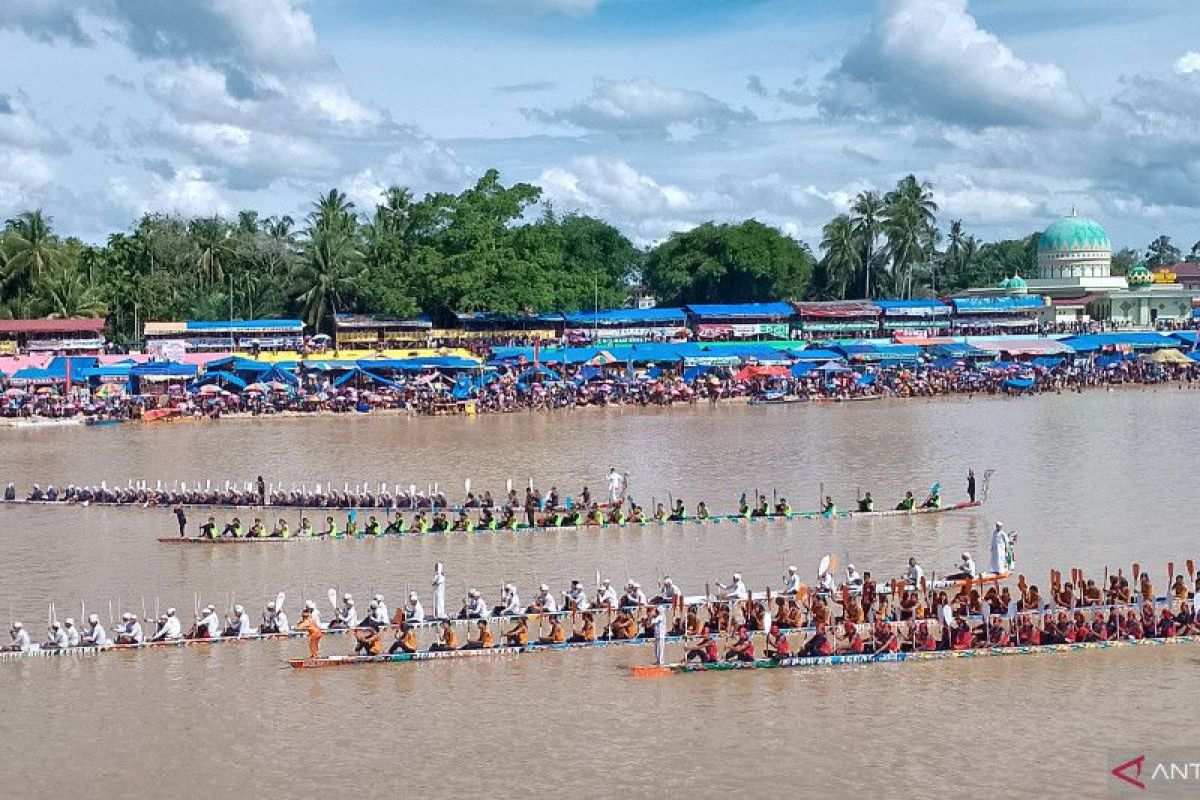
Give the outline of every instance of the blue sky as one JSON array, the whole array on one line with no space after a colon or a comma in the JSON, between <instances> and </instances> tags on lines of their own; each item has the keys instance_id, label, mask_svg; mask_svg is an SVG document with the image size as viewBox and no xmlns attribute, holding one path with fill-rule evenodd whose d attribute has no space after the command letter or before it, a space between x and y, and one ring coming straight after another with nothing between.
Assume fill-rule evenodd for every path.
<instances>
[{"instance_id":1,"label":"blue sky","mask_svg":"<svg viewBox=\"0 0 1200 800\"><path fill-rule=\"evenodd\" d=\"M1185 251L1200 237L1200 10L1194 0L793 0L172 0L41 0L0 7L0 165L0 215L41 205L62 231L93 240L129 226L144 210L231 214L242 208L301 216L317 193L337 185L365 210L389 183L418 191L457 191L493 165L510 181L536 181L557 209L602 215L644 245L706 220L761 219L815 245L822 225L863 188L885 189L909 171L933 182L945 226L955 216L984 238L1025 235L1075 206L1107 227L1117 245L1143 246L1158 232L1170 233Z\"/></svg>"}]
</instances>

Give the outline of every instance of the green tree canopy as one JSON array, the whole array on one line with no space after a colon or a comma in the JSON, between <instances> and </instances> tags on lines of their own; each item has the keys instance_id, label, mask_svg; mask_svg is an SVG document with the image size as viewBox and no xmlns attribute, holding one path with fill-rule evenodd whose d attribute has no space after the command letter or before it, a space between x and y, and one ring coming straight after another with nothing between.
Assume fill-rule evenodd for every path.
<instances>
[{"instance_id":1,"label":"green tree canopy","mask_svg":"<svg viewBox=\"0 0 1200 800\"><path fill-rule=\"evenodd\" d=\"M815 262L807 248L776 229L752 219L736 225L708 223L683 233L676 233L648 253L644 269L644 278L649 288L661 302L672 305L694 303L751 302L804 296L808 290Z\"/></svg>"}]
</instances>

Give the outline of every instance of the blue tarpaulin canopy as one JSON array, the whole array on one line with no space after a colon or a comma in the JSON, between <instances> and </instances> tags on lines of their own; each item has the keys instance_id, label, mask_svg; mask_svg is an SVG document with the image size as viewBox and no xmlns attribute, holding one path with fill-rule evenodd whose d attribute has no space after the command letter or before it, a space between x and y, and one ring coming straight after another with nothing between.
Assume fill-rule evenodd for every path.
<instances>
[{"instance_id":1,"label":"blue tarpaulin canopy","mask_svg":"<svg viewBox=\"0 0 1200 800\"><path fill-rule=\"evenodd\" d=\"M790 367L790 372L793 378L801 378L818 369L817 365L811 362L797 362Z\"/></svg>"},{"instance_id":2,"label":"blue tarpaulin canopy","mask_svg":"<svg viewBox=\"0 0 1200 800\"><path fill-rule=\"evenodd\" d=\"M684 310L701 319L749 319L758 318L789 319L795 316L795 312L791 305L785 302L763 302L761 303L722 304L695 304L686 306Z\"/></svg>"},{"instance_id":3,"label":"blue tarpaulin canopy","mask_svg":"<svg viewBox=\"0 0 1200 800\"><path fill-rule=\"evenodd\" d=\"M1008 388L1020 391L1026 391L1030 390L1034 387L1035 383L1034 379L1024 378L1014 378L1005 379L1004 385Z\"/></svg>"},{"instance_id":4,"label":"blue tarpaulin canopy","mask_svg":"<svg viewBox=\"0 0 1200 800\"><path fill-rule=\"evenodd\" d=\"M950 302L954 305L956 311L960 313L989 313L1023 311L1035 310L1044 306L1044 301L1041 295L1019 295L1013 296L952 298Z\"/></svg>"},{"instance_id":5,"label":"blue tarpaulin canopy","mask_svg":"<svg viewBox=\"0 0 1200 800\"><path fill-rule=\"evenodd\" d=\"M1179 346L1176 338L1165 334L1154 332L1128 332L1124 333L1112 333L1090 334L1066 338L1065 342L1078 352L1092 352L1104 349L1119 349L1148 350Z\"/></svg>"},{"instance_id":6,"label":"blue tarpaulin canopy","mask_svg":"<svg viewBox=\"0 0 1200 800\"><path fill-rule=\"evenodd\" d=\"M351 382L358 382L365 381L394 388L403 388L403 384L390 380L358 366L335 379L332 384L336 387L341 387Z\"/></svg>"},{"instance_id":7,"label":"blue tarpaulin canopy","mask_svg":"<svg viewBox=\"0 0 1200 800\"><path fill-rule=\"evenodd\" d=\"M197 365L174 362L148 362L131 367L131 375L136 378L186 379L195 377L198 371Z\"/></svg>"},{"instance_id":8,"label":"blue tarpaulin canopy","mask_svg":"<svg viewBox=\"0 0 1200 800\"><path fill-rule=\"evenodd\" d=\"M824 362L831 360L838 360L842 358L842 354L834 350L829 349L812 348L800 350L791 350L787 353L794 359L800 361Z\"/></svg>"},{"instance_id":9,"label":"blue tarpaulin canopy","mask_svg":"<svg viewBox=\"0 0 1200 800\"><path fill-rule=\"evenodd\" d=\"M683 374L684 381L690 383L707 374L711 368L707 366L698 365L685 367Z\"/></svg>"},{"instance_id":10,"label":"blue tarpaulin canopy","mask_svg":"<svg viewBox=\"0 0 1200 800\"><path fill-rule=\"evenodd\" d=\"M283 383L287 383L294 386L298 384L299 380L296 375L277 366L271 366L256 376L255 382L270 382L274 381Z\"/></svg>"},{"instance_id":11,"label":"blue tarpaulin canopy","mask_svg":"<svg viewBox=\"0 0 1200 800\"><path fill-rule=\"evenodd\" d=\"M226 386L232 386L238 389L246 388L247 381L232 373L219 370L214 371L208 371L195 382L193 386L201 386L213 383Z\"/></svg>"},{"instance_id":12,"label":"blue tarpaulin canopy","mask_svg":"<svg viewBox=\"0 0 1200 800\"><path fill-rule=\"evenodd\" d=\"M964 342L950 342L934 345L929 351L933 356L959 359L972 358L989 358L993 354Z\"/></svg>"},{"instance_id":13,"label":"blue tarpaulin canopy","mask_svg":"<svg viewBox=\"0 0 1200 800\"><path fill-rule=\"evenodd\" d=\"M612 309L595 312L575 312L564 315L567 324L576 327L586 327L594 325L664 325L675 324L682 325L687 321L683 308L650 308L648 309Z\"/></svg>"}]
</instances>

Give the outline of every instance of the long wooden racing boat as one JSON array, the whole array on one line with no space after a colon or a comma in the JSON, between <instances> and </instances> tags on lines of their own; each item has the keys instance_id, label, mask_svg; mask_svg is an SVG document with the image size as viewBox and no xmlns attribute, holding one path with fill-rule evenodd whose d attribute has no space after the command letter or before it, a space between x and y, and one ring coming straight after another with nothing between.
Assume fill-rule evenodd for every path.
<instances>
[{"instance_id":1,"label":"long wooden racing boat","mask_svg":"<svg viewBox=\"0 0 1200 800\"><path fill-rule=\"evenodd\" d=\"M804 520L859 519L920 516L970 510L982 507L983 503L978 501L967 501L935 508L919 508L911 510L851 511L833 513L819 512L795 512L791 514L770 514L762 516L732 515L714 515L705 519L691 517L681 520L648 520L644 522L606 523L591 525L531 526L522 523L515 528L497 527L476 527L470 530L409 530L393 533L368 534L360 532L352 537L319 535L309 536L236 538L222 537L211 539L200 537L159 537L157 541L164 544L229 544L274 543L338 539L410 538L454 534L565 532L613 529L730 524L734 525L799 521Z\"/></svg>"},{"instance_id":2,"label":"long wooden racing boat","mask_svg":"<svg viewBox=\"0 0 1200 800\"><path fill-rule=\"evenodd\" d=\"M639 677L650 677L686 673L773 669L808 668L924 661L937 661L953 659L998 657L1063 653L1090 650L1100 650L1126 647L1200 643L1200 636L1185 635L1165 638L1123 639L1097 642L976 648L967 650L946 650L868 654L851 654L805 657L795 657L775 660L761 659L752 662L678 663L663 665L644 665L631 667L632 674Z\"/></svg>"}]
</instances>

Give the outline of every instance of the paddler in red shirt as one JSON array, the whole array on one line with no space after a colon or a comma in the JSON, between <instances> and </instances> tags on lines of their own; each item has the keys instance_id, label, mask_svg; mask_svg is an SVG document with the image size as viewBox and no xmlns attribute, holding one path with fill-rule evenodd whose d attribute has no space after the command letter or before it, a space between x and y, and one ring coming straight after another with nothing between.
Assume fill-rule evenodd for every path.
<instances>
[{"instance_id":1,"label":"paddler in red shirt","mask_svg":"<svg viewBox=\"0 0 1200 800\"><path fill-rule=\"evenodd\" d=\"M839 650L839 652L850 654L858 654L864 652L865 646L857 631L857 626L851 622L845 622L842 627L842 633L845 643Z\"/></svg>"},{"instance_id":2,"label":"paddler in red shirt","mask_svg":"<svg viewBox=\"0 0 1200 800\"><path fill-rule=\"evenodd\" d=\"M718 646L709 629L706 625L701 631L702 640L697 647L690 650L686 653L685 661L699 661L706 664L711 663L715 663L718 659Z\"/></svg>"},{"instance_id":3,"label":"paddler in red shirt","mask_svg":"<svg viewBox=\"0 0 1200 800\"><path fill-rule=\"evenodd\" d=\"M826 633L826 626L823 624L818 624L814 634L807 642L802 652L803 656L827 656L831 655L833 651L833 647Z\"/></svg>"},{"instance_id":4,"label":"paddler in red shirt","mask_svg":"<svg viewBox=\"0 0 1200 800\"><path fill-rule=\"evenodd\" d=\"M727 649L725 656L725 661L731 661L752 662L755 660L753 643L745 626L740 626L737 632L737 637L733 644Z\"/></svg>"},{"instance_id":5,"label":"paddler in red shirt","mask_svg":"<svg viewBox=\"0 0 1200 800\"><path fill-rule=\"evenodd\" d=\"M973 635L970 626L967 621L959 619L957 625L951 635L951 649L958 651L968 650L972 648L973 644Z\"/></svg>"},{"instance_id":6,"label":"paddler in red shirt","mask_svg":"<svg viewBox=\"0 0 1200 800\"><path fill-rule=\"evenodd\" d=\"M875 623L873 634L873 645L875 653L891 653L898 652L900 648L898 639L892 626L882 621Z\"/></svg>"},{"instance_id":7,"label":"paddler in red shirt","mask_svg":"<svg viewBox=\"0 0 1200 800\"><path fill-rule=\"evenodd\" d=\"M933 651L937 649L938 645L937 640L932 637L927 623L922 622L918 625L914 641L914 648L919 651Z\"/></svg>"},{"instance_id":8,"label":"paddler in red shirt","mask_svg":"<svg viewBox=\"0 0 1200 800\"><path fill-rule=\"evenodd\" d=\"M772 625L767 635L764 647L764 654L767 658L774 659L780 659L790 657L790 645L786 635L782 634L778 625Z\"/></svg>"}]
</instances>

